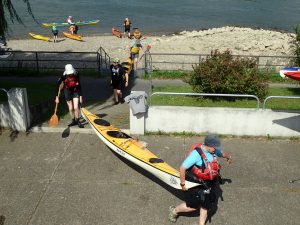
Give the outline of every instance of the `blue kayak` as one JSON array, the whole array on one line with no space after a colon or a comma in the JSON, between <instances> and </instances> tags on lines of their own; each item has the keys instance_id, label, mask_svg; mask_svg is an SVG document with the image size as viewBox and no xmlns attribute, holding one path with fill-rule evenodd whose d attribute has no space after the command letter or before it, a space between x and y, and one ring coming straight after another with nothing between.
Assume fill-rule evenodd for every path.
<instances>
[{"instance_id":1,"label":"blue kayak","mask_svg":"<svg viewBox=\"0 0 300 225\"><path fill-rule=\"evenodd\" d=\"M79 21L74 23L79 26L86 25L94 25L100 22L100 20L91 20L87 21ZM58 22L54 23L42 23L43 26L50 27L55 26L53 25L60 26L68 26L70 25L66 22Z\"/></svg>"}]
</instances>

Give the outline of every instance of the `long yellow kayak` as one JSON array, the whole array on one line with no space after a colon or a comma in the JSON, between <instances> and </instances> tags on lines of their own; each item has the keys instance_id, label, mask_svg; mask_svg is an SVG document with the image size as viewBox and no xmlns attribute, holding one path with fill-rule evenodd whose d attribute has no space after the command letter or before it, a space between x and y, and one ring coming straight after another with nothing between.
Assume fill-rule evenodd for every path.
<instances>
[{"instance_id":1,"label":"long yellow kayak","mask_svg":"<svg viewBox=\"0 0 300 225\"><path fill-rule=\"evenodd\" d=\"M158 178L165 183L172 187L177 189L181 189L179 175L179 171L169 165L150 151L146 146L134 139L130 136L119 129L110 124L109 122L104 120L93 114L86 109L85 108L81 108L82 115L89 123L94 131L97 135L111 150L130 161L144 169L152 174ZM189 188L201 185L201 184L189 181L186 181L186 187Z\"/></svg>"},{"instance_id":2,"label":"long yellow kayak","mask_svg":"<svg viewBox=\"0 0 300 225\"><path fill-rule=\"evenodd\" d=\"M71 39L79 41L82 41L82 37L80 35L72 34L67 32L63 32L64 36Z\"/></svg>"},{"instance_id":3,"label":"long yellow kayak","mask_svg":"<svg viewBox=\"0 0 300 225\"><path fill-rule=\"evenodd\" d=\"M33 38L40 40L47 41L47 42L51 40L50 39L49 37L46 37L42 35L30 33L28 34Z\"/></svg>"}]
</instances>

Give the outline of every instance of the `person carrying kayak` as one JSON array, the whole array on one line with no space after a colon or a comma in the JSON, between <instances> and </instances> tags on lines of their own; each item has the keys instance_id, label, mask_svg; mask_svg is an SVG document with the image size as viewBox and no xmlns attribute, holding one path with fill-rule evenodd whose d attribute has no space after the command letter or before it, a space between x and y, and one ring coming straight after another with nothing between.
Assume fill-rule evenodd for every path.
<instances>
[{"instance_id":1,"label":"person carrying kayak","mask_svg":"<svg viewBox=\"0 0 300 225\"><path fill-rule=\"evenodd\" d=\"M55 44L57 42L58 34L59 31L56 25L56 23L54 23L52 27L52 30L54 42Z\"/></svg>"},{"instance_id":2,"label":"person carrying kayak","mask_svg":"<svg viewBox=\"0 0 300 225\"><path fill-rule=\"evenodd\" d=\"M57 83L57 88L56 93L58 93L58 89L59 89L62 82L64 84L63 88L65 97L68 107L70 115L72 119L71 123L67 125L70 126L78 125L79 128L83 128L84 126L79 120L80 114L79 103L82 103L82 94L81 85L78 72L77 72L71 64L67 64L66 66L65 64L65 70L63 74L59 79ZM59 101L59 96L55 96L55 101L58 105Z\"/></svg>"},{"instance_id":3,"label":"person carrying kayak","mask_svg":"<svg viewBox=\"0 0 300 225\"><path fill-rule=\"evenodd\" d=\"M180 167L180 184L184 193L185 202L182 203L177 206L170 206L169 211L169 220L174 223L175 223L180 213L185 213L192 212L198 209L200 212L199 225L204 225L207 219L208 209L210 209L211 205L216 199L216 193L219 186L219 173L220 165L217 160L217 156L218 157L226 158L229 165L232 163L230 154L226 153L221 150L221 143L219 137L215 135L209 135L205 137L204 143L198 143L194 149L192 145L191 151ZM187 177L189 173L192 173L192 176L200 182L201 182L201 185L190 189L186 189L185 182Z\"/></svg>"},{"instance_id":4,"label":"person carrying kayak","mask_svg":"<svg viewBox=\"0 0 300 225\"><path fill-rule=\"evenodd\" d=\"M122 94L122 90L123 88L128 86L129 76L128 78L128 73L126 73L124 69L120 63L120 59L118 58L114 58L113 61L112 65L110 66L111 76L111 81L110 83L113 89L113 94L115 102L115 105L119 104L119 102L124 103L124 100Z\"/></svg>"}]
</instances>

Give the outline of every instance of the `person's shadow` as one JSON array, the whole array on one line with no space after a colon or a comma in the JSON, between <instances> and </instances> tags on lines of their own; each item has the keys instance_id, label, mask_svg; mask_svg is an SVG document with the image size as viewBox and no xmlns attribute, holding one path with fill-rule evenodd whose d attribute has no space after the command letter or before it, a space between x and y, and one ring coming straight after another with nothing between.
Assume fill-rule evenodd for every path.
<instances>
[{"instance_id":1,"label":"person's shadow","mask_svg":"<svg viewBox=\"0 0 300 225\"><path fill-rule=\"evenodd\" d=\"M208 220L211 223L212 218L216 213L218 209L218 202L220 198L222 202L223 201L224 201L223 195L223 191L221 187L221 185L225 185L227 183L232 183L232 180L230 179L219 177L217 184L215 188L215 196L212 203L211 202L211 206L208 212L207 222Z\"/></svg>"},{"instance_id":2,"label":"person's shadow","mask_svg":"<svg viewBox=\"0 0 300 225\"><path fill-rule=\"evenodd\" d=\"M4 225L5 220L5 216L4 215L0 215L0 225Z\"/></svg>"}]
</instances>

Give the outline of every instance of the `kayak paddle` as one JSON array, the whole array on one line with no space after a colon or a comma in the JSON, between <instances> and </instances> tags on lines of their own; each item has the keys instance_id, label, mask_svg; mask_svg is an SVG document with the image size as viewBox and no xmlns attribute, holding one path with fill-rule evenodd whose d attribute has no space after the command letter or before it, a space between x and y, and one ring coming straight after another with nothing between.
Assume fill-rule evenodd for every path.
<instances>
[{"instance_id":1,"label":"kayak paddle","mask_svg":"<svg viewBox=\"0 0 300 225\"><path fill-rule=\"evenodd\" d=\"M56 127L58 123L58 117L56 113L57 111L58 103L55 103L55 106L54 113L50 119L49 122L49 126L52 127ZM59 87L58 93L58 97L60 96L60 92L63 86L63 83L61 83L61 85Z\"/></svg>"}]
</instances>

